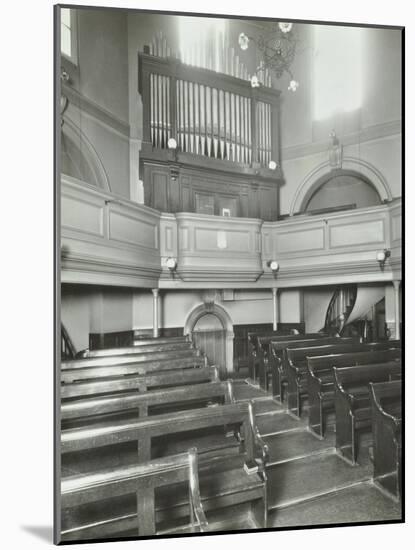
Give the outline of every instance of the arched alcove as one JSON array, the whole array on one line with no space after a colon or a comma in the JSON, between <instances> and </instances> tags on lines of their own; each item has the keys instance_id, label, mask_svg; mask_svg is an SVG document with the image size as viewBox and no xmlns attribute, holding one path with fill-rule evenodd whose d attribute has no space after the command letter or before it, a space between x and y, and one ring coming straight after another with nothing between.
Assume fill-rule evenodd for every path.
<instances>
[{"instance_id":1,"label":"arched alcove","mask_svg":"<svg viewBox=\"0 0 415 550\"><path fill-rule=\"evenodd\" d=\"M205 332L219 330L223 331L224 343L224 365L220 365L223 371L230 372L233 370L233 342L234 336L232 319L224 308L213 302L206 302L197 306L191 311L186 320L184 328L184 334L195 337L195 332Z\"/></svg>"},{"instance_id":2,"label":"arched alcove","mask_svg":"<svg viewBox=\"0 0 415 550\"><path fill-rule=\"evenodd\" d=\"M80 129L68 118L64 116L61 132L61 152L60 150L61 173L85 182L107 191L111 191L109 180L98 154L92 145Z\"/></svg>"},{"instance_id":3,"label":"arched alcove","mask_svg":"<svg viewBox=\"0 0 415 550\"><path fill-rule=\"evenodd\" d=\"M305 195L301 209L304 212L327 208L332 208L352 205L357 208L362 208L381 204L382 200L377 190L368 178L357 172L350 170L335 170L318 179L310 188Z\"/></svg>"},{"instance_id":4,"label":"arched alcove","mask_svg":"<svg viewBox=\"0 0 415 550\"><path fill-rule=\"evenodd\" d=\"M369 163L360 159L349 157L345 157L342 163L342 169L333 171L328 161L317 166L307 174L299 186L294 196L290 209L290 215L306 211L308 205L313 196L322 186L327 184L332 179L340 176L345 178L350 177L356 181L361 181L363 186L368 185L367 189L373 189L373 196L378 195L380 203L392 200L392 195L386 180L379 170Z\"/></svg>"}]
</instances>

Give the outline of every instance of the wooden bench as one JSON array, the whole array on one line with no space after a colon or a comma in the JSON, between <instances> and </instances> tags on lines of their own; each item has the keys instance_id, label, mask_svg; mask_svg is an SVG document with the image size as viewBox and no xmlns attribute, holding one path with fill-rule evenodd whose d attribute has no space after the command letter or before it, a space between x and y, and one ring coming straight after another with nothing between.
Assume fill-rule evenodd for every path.
<instances>
[{"instance_id":1,"label":"wooden bench","mask_svg":"<svg viewBox=\"0 0 415 550\"><path fill-rule=\"evenodd\" d=\"M64 399L124 392L137 390L141 392L146 391L151 388L158 388L200 383L219 380L219 373L217 367L210 367L190 368L194 365L187 367L173 366L166 363L166 370L162 369L140 369L126 373L121 369L118 376L112 376L108 377L106 374L101 378L97 377L92 380L87 377L84 381L71 383L69 381L61 386L61 398Z\"/></svg>"},{"instance_id":2,"label":"wooden bench","mask_svg":"<svg viewBox=\"0 0 415 550\"><path fill-rule=\"evenodd\" d=\"M257 332L253 331L248 333L248 370L249 376L255 383L257 378L258 352L258 338L261 337L272 336L276 337L281 336L287 336L291 334L294 334L294 330L287 330L285 331L262 331Z\"/></svg>"},{"instance_id":3,"label":"wooden bench","mask_svg":"<svg viewBox=\"0 0 415 550\"><path fill-rule=\"evenodd\" d=\"M400 361L401 357L401 353L400 349L393 349L391 350L371 351L355 353L308 357L308 378L307 383L308 405L308 416L309 426L313 433L320 437L324 437L324 415L330 411L334 410L334 367L351 367L357 365L376 363L383 363L393 361Z\"/></svg>"},{"instance_id":4,"label":"wooden bench","mask_svg":"<svg viewBox=\"0 0 415 550\"><path fill-rule=\"evenodd\" d=\"M358 343L360 339L352 337L341 338L339 337L328 337L325 335L319 335L309 334L307 335L301 335L287 339L272 340L269 344L268 363L267 367L271 374L272 382L272 391L273 397L282 403L284 399L285 394L284 390L287 384L287 371L284 359L283 352L285 348L290 347L290 349L318 346L331 344L352 343ZM307 339L303 338L308 335Z\"/></svg>"},{"instance_id":5,"label":"wooden bench","mask_svg":"<svg viewBox=\"0 0 415 550\"><path fill-rule=\"evenodd\" d=\"M213 382L142 392L143 393L133 392L97 397L91 397L74 400L66 400L61 405L61 419L64 428L73 427L91 422L97 422L101 419L106 422L111 419L121 416L125 418L128 414L132 418L147 417L155 407L158 413L162 409L176 410L189 405L193 408L215 403L234 403L232 380L227 382Z\"/></svg>"},{"instance_id":6,"label":"wooden bench","mask_svg":"<svg viewBox=\"0 0 415 550\"><path fill-rule=\"evenodd\" d=\"M373 452L374 472L373 479L375 483L398 500L401 500L402 476L401 458L402 416L402 381L389 381L391 382L369 383L372 414Z\"/></svg>"},{"instance_id":7,"label":"wooden bench","mask_svg":"<svg viewBox=\"0 0 415 550\"><path fill-rule=\"evenodd\" d=\"M180 350L186 350L194 348L192 342L188 340L184 340L186 341L160 343L156 342L125 347L108 348L96 350L85 350L82 355L82 358L103 357L126 355L132 354L136 355L144 353L159 352L164 352Z\"/></svg>"},{"instance_id":8,"label":"wooden bench","mask_svg":"<svg viewBox=\"0 0 415 550\"><path fill-rule=\"evenodd\" d=\"M101 453L113 449L115 463L121 455L120 444L135 444L134 456L139 464L145 463L152 459L152 444L161 437L174 439L174 452L178 452L181 437L186 442L189 434L199 433L203 430L222 429L227 433L232 429L231 437L223 435L219 441L209 435L202 446L197 444L201 469L207 474L222 468L226 468L225 477L234 480L224 495L227 505L251 502L253 514L260 527L267 527L267 499L265 465L268 460L268 449L262 440L255 423L253 404L249 402L240 402L209 408L196 409L152 416L128 422L112 422L107 424L62 430L61 435L61 455L64 463L67 456L75 459L74 464L79 464L83 459L83 454L95 449ZM216 507L218 502L216 497L211 500ZM212 481L207 478L208 486L212 488ZM163 452L168 452L164 443ZM237 471L232 476L230 470Z\"/></svg>"},{"instance_id":9,"label":"wooden bench","mask_svg":"<svg viewBox=\"0 0 415 550\"><path fill-rule=\"evenodd\" d=\"M120 532L134 530L140 536L149 536L158 534L156 528L156 506L155 495L156 489L172 486L178 483L185 483L188 487L188 506L190 514L189 532L208 532L208 525L201 501L199 482L197 449L191 448L188 452L155 460L129 467L105 470L87 475L76 475L64 479L61 484L61 506L63 518L62 541L74 541L113 536ZM89 524L84 520L80 525L75 518L75 526L72 518L75 507L90 505L99 507L101 501L131 494L136 494L136 512L126 517L118 517L115 510L112 517Z\"/></svg>"},{"instance_id":10,"label":"wooden bench","mask_svg":"<svg viewBox=\"0 0 415 550\"><path fill-rule=\"evenodd\" d=\"M395 377L401 373L401 364L396 362L382 364L372 364L350 367L334 368L335 392L336 432L336 450L343 458L353 464L357 463L358 447L357 432L366 429L372 429L372 413L369 394L369 383L390 381L391 377Z\"/></svg>"},{"instance_id":11,"label":"wooden bench","mask_svg":"<svg viewBox=\"0 0 415 550\"><path fill-rule=\"evenodd\" d=\"M194 357L203 356L199 349L190 349L170 351L141 353L142 354L128 354L119 356L97 357L77 359L65 361L61 361L61 371L72 369L88 367L107 366L117 364L121 364L136 363L163 360L171 360L189 357Z\"/></svg>"},{"instance_id":12,"label":"wooden bench","mask_svg":"<svg viewBox=\"0 0 415 550\"><path fill-rule=\"evenodd\" d=\"M366 351L378 351L393 348L396 344L385 342L380 343L350 344L345 344L307 347L295 349L285 348L283 353L287 375L287 411L299 418L301 414L301 399L307 395L307 357L335 354L348 353L354 353Z\"/></svg>"},{"instance_id":13,"label":"wooden bench","mask_svg":"<svg viewBox=\"0 0 415 550\"><path fill-rule=\"evenodd\" d=\"M293 334L276 336L274 335L259 336L257 340L257 368L259 385L267 391L269 387L269 376L270 370L269 366L270 354L270 346L271 342L284 341L295 341L301 337L302 340L311 340L323 338L325 335L322 333L309 333L306 335Z\"/></svg>"},{"instance_id":14,"label":"wooden bench","mask_svg":"<svg viewBox=\"0 0 415 550\"><path fill-rule=\"evenodd\" d=\"M80 381L141 374L160 371L201 367L206 366L206 356L197 356L173 359L162 359L144 362L114 364L101 366L84 366L73 368L65 368L61 373L61 383L65 384Z\"/></svg>"}]
</instances>

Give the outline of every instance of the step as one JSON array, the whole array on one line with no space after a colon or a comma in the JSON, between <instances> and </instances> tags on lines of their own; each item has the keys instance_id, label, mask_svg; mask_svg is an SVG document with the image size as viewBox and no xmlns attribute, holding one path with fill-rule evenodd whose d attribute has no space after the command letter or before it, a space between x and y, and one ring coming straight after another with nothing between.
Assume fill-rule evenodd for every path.
<instances>
[{"instance_id":1,"label":"step","mask_svg":"<svg viewBox=\"0 0 415 550\"><path fill-rule=\"evenodd\" d=\"M325 438L321 440L314 436L307 428L298 431L281 433L277 435L263 437L264 441L269 446L269 467L274 464L306 457L311 455L332 452L335 446L335 435L333 429L328 430Z\"/></svg>"},{"instance_id":2,"label":"step","mask_svg":"<svg viewBox=\"0 0 415 550\"><path fill-rule=\"evenodd\" d=\"M286 462L270 467L268 471L269 508L276 508L288 506L302 500L307 499L336 490L360 481L368 481L372 476L372 466L367 455L360 466L351 466L332 450L320 455L313 455L301 459Z\"/></svg>"},{"instance_id":3,"label":"step","mask_svg":"<svg viewBox=\"0 0 415 550\"><path fill-rule=\"evenodd\" d=\"M401 506L386 496L370 481L364 481L337 491L326 494L312 500L307 500L282 509L275 510L269 514L269 527L285 527L327 525L334 524L397 520L401 519Z\"/></svg>"}]
</instances>

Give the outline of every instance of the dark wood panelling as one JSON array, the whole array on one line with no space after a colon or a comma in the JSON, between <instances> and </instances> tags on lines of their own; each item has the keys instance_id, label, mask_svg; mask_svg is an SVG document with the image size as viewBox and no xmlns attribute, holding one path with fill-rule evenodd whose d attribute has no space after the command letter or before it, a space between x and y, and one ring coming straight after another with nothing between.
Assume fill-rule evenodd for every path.
<instances>
[{"instance_id":1,"label":"dark wood panelling","mask_svg":"<svg viewBox=\"0 0 415 550\"><path fill-rule=\"evenodd\" d=\"M234 325L233 329L234 333L234 366L235 370L248 366L248 332L263 331L272 330L272 323L263 323L261 324L254 324Z\"/></svg>"},{"instance_id":2,"label":"dark wood panelling","mask_svg":"<svg viewBox=\"0 0 415 550\"><path fill-rule=\"evenodd\" d=\"M227 207L226 203L234 200L236 207L235 217L245 217L258 218L268 221L277 220L278 212L278 180L269 179L241 174L231 174L219 171L181 165L172 165L166 158L164 163L144 159L142 154L141 163L141 176L144 182L144 194L145 204L158 210L172 213L181 211L190 212L197 212L196 195L208 195L214 201L214 215L221 215L223 206Z\"/></svg>"},{"instance_id":3,"label":"dark wood panelling","mask_svg":"<svg viewBox=\"0 0 415 550\"><path fill-rule=\"evenodd\" d=\"M209 365L214 365L220 367L221 373L225 374L226 370L226 351L225 347L226 341L226 331L221 329L219 330L198 330L193 332L193 341L196 347L206 354Z\"/></svg>"},{"instance_id":4,"label":"dark wood panelling","mask_svg":"<svg viewBox=\"0 0 415 550\"><path fill-rule=\"evenodd\" d=\"M153 337L153 331L151 327L146 329L141 329L104 333L89 333L89 349L92 350L102 349L112 347L124 347L133 345L134 339ZM169 328L163 328L159 330L160 337L168 337L183 336L184 332L184 327L171 327Z\"/></svg>"},{"instance_id":5,"label":"dark wood panelling","mask_svg":"<svg viewBox=\"0 0 415 550\"><path fill-rule=\"evenodd\" d=\"M284 331L285 330L290 330L294 329L298 331L301 334L305 334L305 324L304 322L301 322L297 323L278 323L278 330Z\"/></svg>"},{"instance_id":6,"label":"dark wood panelling","mask_svg":"<svg viewBox=\"0 0 415 550\"><path fill-rule=\"evenodd\" d=\"M130 330L126 331L103 333L89 333L89 350L95 350L102 349L112 347L121 347L130 346L133 344L134 334L134 330Z\"/></svg>"}]
</instances>

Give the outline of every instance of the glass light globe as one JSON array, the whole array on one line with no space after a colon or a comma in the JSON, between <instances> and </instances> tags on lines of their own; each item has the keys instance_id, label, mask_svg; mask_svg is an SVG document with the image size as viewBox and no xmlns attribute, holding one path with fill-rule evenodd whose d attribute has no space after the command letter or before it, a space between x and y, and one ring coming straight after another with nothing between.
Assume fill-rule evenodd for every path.
<instances>
[{"instance_id":1,"label":"glass light globe","mask_svg":"<svg viewBox=\"0 0 415 550\"><path fill-rule=\"evenodd\" d=\"M260 86L260 83L258 77L255 75L254 74L251 78L251 84L252 88L255 88Z\"/></svg>"},{"instance_id":2,"label":"glass light globe","mask_svg":"<svg viewBox=\"0 0 415 550\"><path fill-rule=\"evenodd\" d=\"M238 41L241 49L244 50L248 49L249 41L249 37L244 33L240 33Z\"/></svg>"},{"instance_id":3,"label":"glass light globe","mask_svg":"<svg viewBox=\"0 0 415 550\"><path fill-rule=\"evenodd\" d=\"M176 149L177 147L177 141L173 138L169 138L168 142L167 144L169 149Z\"/></svg>"},{"instance_id":4,"label":"glass light globe","mask_svg":"<svg viewBox=\"0 0 415 550\"><path fill-rule=\"evenodd\" d=\"M278 166L276 162L272 160L271 160L268 165L268 168L271 170L276 170L277 166Z\"/></svg>"},{"instance_id":5,"label":"glass light globe","mask_svg":"<svg viewBox=\"0 0 415 550\"><path fill-rule=\"evenodd\" d=\"M282 22L278 23L278 25L279 29L284 33L287 33L291 31L293 26L293 24L288 22Z\"/></svg>"},{"instance_id":6,"label":"glass light globe","mask_svg":"<svg viewBox=\"0 0 415 550\"><path fill-rule=\"evenodd\" d=\"M272 260L269 265L270 269L274 272L278 271L279 267L279 265L277 261L276 260Z\"/></svg>"},{"instance_id":7,"label":"glass light globe","mask_svg":"<svg viewBox=\"0 0 415 550\"><path fill-rule=\"evenodd\" d=\"M166 261L166 265L168 269L173 270L176 268L177 263L175 258L169 257Z\"/></svg>"},{"instance_id":8,"label":"glass light globe","mask_svg":"<svg viewBox=\"0 0 415 550\"><path fill-rule=\"evenodd\" d=\"M288 89L290 91L295 92L299 86L299 82L295 80L291 80L289 84Z\"/></svg>"}]
</instances>

